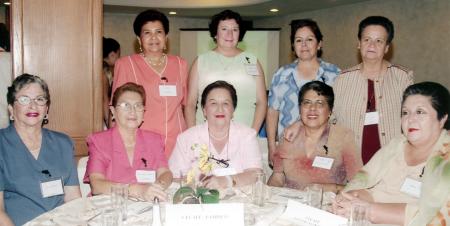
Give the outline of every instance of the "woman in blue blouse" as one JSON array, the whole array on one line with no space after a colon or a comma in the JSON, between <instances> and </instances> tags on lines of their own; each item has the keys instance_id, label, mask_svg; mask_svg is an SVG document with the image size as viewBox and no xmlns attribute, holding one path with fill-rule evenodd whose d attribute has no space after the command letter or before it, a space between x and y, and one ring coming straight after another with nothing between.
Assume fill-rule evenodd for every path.
<instances>
[{"instance_id":1,"label":"woman in blue blouse","mask_svg":"<svg viewBox=\"0 0 450 226\"><path fill-rule=\"evenodd\" d=\"M275 150L277 138L281 138L284 129L298 120L299 116L298 98L299 92L303 85L311 81L317 80L325 83L331 86L341 70L336 65L328 63L320 59L323 36L316 22L309 19L300 19L291 21L291 36L290 34L291 47L297 57L295 61L280 68L273 77L269 92L268 101L269 105L266 117L266 127L269 150L269 163L271 163L274 150Z\"/></svg>"},{"instance_id":2,"label":"woman in blue blouse","mask_svg":"<svg viewBox=\"0 0 450 226\"><path fill-rule=\"evenodd\" d=\"M0 130L0 226L21 225L45 212L73 199L80 197L80 193L76 167L73 156L73 143L67 135L43 128L42 125L48 123L48 111L50 103L50 96L47 84L38 76L23 74L13 81L12 86L8 88L7 99L11 123L9 127Z\"/></svg>"}]
</instances>

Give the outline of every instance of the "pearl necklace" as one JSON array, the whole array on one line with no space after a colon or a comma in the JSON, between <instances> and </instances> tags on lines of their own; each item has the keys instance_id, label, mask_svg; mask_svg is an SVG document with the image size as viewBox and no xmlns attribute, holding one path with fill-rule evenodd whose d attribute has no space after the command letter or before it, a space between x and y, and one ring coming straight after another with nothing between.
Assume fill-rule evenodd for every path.
<instances>
[{"instance_id":1,"label":"pearl necklace","mask_svg":"<svg viewBox=\"0 0 450 226\"><path fill-rule=\"evenodd\" d=\"M163 53L162 56L156 59L153 59L149 57L146 57L143 53L143 57L149 62L151 66L160 66L164 64L165 63L166 55L167 54Z\"/></svg>"},{"instance_id":2,"label":"pearl necklace","mask_svg":"<svg viewBox=\"0 0 450 226\"><path fill-rule=\"evenodd\" d=\"M219 141L223 140L228 137L229 133L227 132L224 136L220 137L218 137L214 136L209 130L209 136L214 139L214 140Z\"/></svg>"}]
</instances>

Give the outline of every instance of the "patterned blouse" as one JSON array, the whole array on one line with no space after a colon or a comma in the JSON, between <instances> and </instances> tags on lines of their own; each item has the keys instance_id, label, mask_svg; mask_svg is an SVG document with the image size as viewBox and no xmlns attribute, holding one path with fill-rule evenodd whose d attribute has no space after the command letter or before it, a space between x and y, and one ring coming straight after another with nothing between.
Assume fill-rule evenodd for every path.
<instances>
[{"instance_id":1,"label":"patterned blouse","mask_svg":"<svg viewBox=\"0 0 450 226\"><path fill-rule=\"evenodd\" d=\"M303 126L301 126L297 137L291 142L286 141L277 147L274 160L274 172L285 174L285 187L297 189L302 189L308 185L313 183L326 184L336 184L345 185L362 166L362 161L356 146L353 134L350 130L338 125L331 125L325 130L315 151L308 157L304 147L304 141L305 139ZM332 158L333 162L330 169L313 166L313 163L316 157L321 157Z\"/></svg>"},{"instance_id":2,"label":"patterned blouse","mask_svg":"<svg viewBox=\"0 0 450 226\"><path fill-rule=\"evenodd\" d=\"M278 139L283 132L285 128L297 121L299 118L298 94L303 85L312 80L308 80L300 79L297 71L298 59L293 62L280 68L273 77L269 91L268 102L268 106L273 109L279 111L279 116L277 134ZM340 69L335 65L319 59L320 66L315 80L321 81L332 86L336 78L340 74Z\"/></svg>"}]
</instances>

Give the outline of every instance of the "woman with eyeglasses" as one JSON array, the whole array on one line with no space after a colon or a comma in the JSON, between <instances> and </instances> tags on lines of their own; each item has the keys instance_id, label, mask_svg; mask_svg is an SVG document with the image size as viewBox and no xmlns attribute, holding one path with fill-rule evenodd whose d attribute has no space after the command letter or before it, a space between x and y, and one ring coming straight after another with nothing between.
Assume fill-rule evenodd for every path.
<instances>
[{"instance_id":1,"label":"woman with eyeglasses","mask_svg":"<svg viewBox=\"0 0 450 226\"><path fill-rule=\"evenodd\" d=\"M172 174L168 168L167 160L164 154L164 146L163 137L156 133L139 129L144 117L146 98L145 91L143 87L134 83L126 83L115 90L110 108L116 123L114 127L108 130L92 134L87 138L87 142L89 151L89 157L84 182L90 184L93 195L104 194L109 194L111 186L116 183L129 184L129 196L143 200L152 201L156 197L162 200L166 200L167 196L164 190L172 183Z\"/></svg>"},{"instance_id":2,"label":"woman with eyeglasses","mask_svg":"<svg viewBox=\"0 0 450 226\"><path fill-rule=\"evenodd\" d=\"M394 25L388 18L380 16L369 16L361 21L359 25L358 35L358 48L361 56L362 62L354 67L344 70L333 85L336 97L334 113L336 120L352 130L355 135L355 139L359 148L364 165L368 162L381 146L385 145L393 138L401 134L400 121L400 111L403 91L413 83L413 71L401 66L393 64L385 60L385 56L388 52L394 37ZM285 132L287 139L290 137L290 131Z\"/></svg>"},{"instance_id":3,"label":"woman with eyeglasses","mask_svg":"<svg viewBox=\"0 0 450 226\"><path fill-rule=\"evenodd\" d=\"M139 13L133 24L133 29L140 47L140 53L123 57L116 61L114 69L114 78L112 91L129 81L144 86L146 93L146 106L152 106L145 111L143 121L141 128L159 134L163 137L163 141L166 157L169 157L175 145L177 136L186 129L186 124L183 113L183 109L186 104L188 70L186 61L182 57L166 54L169 29L169 19L162 13L152 9Z\"/></svg>"},{"instance_id":4,"label":"woman with eyeglasses","mask_svg":"<svg viewBox=\"0 0 450 226\"><path fill-rule=\"evenodd\" d=\"M41 126L49 122L48 111L50 103L50 96L48 85L40 77L28 74L24 74L17 77L8 89L7 100L11 123L8 127L0 130L0 225L4 226L17 225L22 225L36 217L63 204L81 196L79 186L77 171L74 158L74 148L72 140L64 134L46 129Z\"/></svg>"},{"instance_id":5,"label":"woman with eyeglasses","mask_svg":"<svg viewBox=\"0 0 450 226\"><path fill-rule=\"evenodd\" d=\"M206 187L220 189L251 184L256 181L256 174L262 170L261 155L256 136L256 131L245 125L232 121L233 116L237 103L237 97L235 88L227 82L219 80L206 86L202 93L201 100L202 112L206 119L206 123L190 128L178 136L176 145L169 162L169 166L175 178L180 178L186 176L193 167L197 167L200 160L202 149L206 149L208 157L205 161L212 164L211 174L198 183Z\"/></svg>"},{"instance_id":6,"label":"woman with eyeglasses","mask_svg":"<svg viewBox=\"0 0 450 226\"><path fill-rule=\"evenodd\" d=\"M266 117L266 125L269 154L269 163L273 163L273 156L275 152L277 141L280 141L285 128L299 120L298 95L300 90L305 83L316 80L332 85L340 72L340 70L336 65L326 62L320 58L322 53L323 37L319 27L316 22L310 19L300 19L291 21L291 34L290 38L291 44L291 48L297 57L294 62L282 67L274 74L269 91L268 102L268 109Z\"/></svg>"},{"instance_id":7,"label":"woman with eyeglasses","mask_svg":"<svg viewBox=\"0 0 450 226\"><path fill-rule=\"evenodd\" d=\"M351 130L339 125L329 123L329 119L333 109L334 103L334 96L333 89L325 83L318 81L313 81L305 84L302 88L299 93L298 103L300 111L300 119L302 123L292 141L283 141L277 148L274 157L274 164L273 173L268 182L270 186L287 187L297 189L303 189L310 184L320 184L325 191L337 192L342 189L348 180L352 179L354 174L362 167L362 161Z\"/></svg>"}]
</instances>

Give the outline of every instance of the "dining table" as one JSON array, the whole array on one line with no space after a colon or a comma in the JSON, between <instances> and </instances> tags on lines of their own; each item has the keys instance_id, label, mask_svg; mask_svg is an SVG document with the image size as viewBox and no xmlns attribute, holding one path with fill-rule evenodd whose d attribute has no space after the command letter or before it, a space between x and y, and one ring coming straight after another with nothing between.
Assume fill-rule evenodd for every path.
<instances>
[{"instance_id":1,"label":"dining table","mask_svg":"<svg viewBox=\"0 0 450 226\"><path fill-rule=\"evenodd\" d=\"M306 204L306 192L301 190L287 188L267 186L265 188L265 197L263 205L255 205L252 201L252 189L250 185L245 187L236 187L222 192L219 203L242 203L244 207L244 218L246 226L264 226L268 225L275 226L281 226L300 225L292 221L280 217L286 209L287 203L289 199ZM98 196L84 197L73 200L39 216L24 225L27 226L102 226L102 214L104 214L106 209L111 208L111 200L109 195L96 195ZM127 200L127 210L126 219L119 225L147 226L152 225L153 209L153 202L141 201L134 199ZM167 190L170 198L167 202L161 202L158 204L163 223L164 223L164 216L165 206L172 205L172 198L176 191L180 188L179 184L174 182ZM335 194L330 192L323 192L322 209L329 210L331 204L331 200L335 198ZM215 205L213 204L197 204L200 205Z\"/></svg>"}]
</instances>

